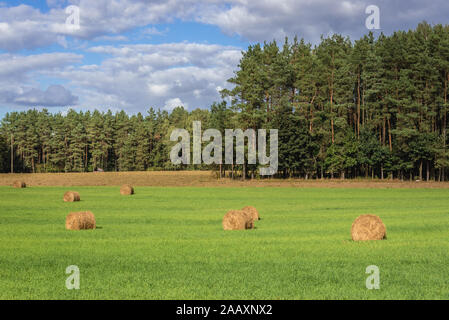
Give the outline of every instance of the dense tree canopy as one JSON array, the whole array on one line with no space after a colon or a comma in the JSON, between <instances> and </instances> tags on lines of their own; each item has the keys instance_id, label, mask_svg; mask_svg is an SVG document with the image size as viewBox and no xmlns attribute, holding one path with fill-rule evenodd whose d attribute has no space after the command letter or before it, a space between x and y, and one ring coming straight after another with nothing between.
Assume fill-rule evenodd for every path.
<instances>
[{"instance_id":1,"label":"dense tree canopy","mask_svg":"<svg viewBox=\"0 0 449 320\"><path fill-rule=\"evenodd\" d=\"M101 168L108 171L193 169L193 166L175 166L170 162L169 155L171 146L170 133L175 128L185 128L191 131L193 120L201 120L203 128L215 128L224 133L225 128L260 129L279 128L279 176L313 178L339 177L344 178L367 177L434 180L448 179L449 155L447 144L447 128L449 69L449 26L421 24L414 30L396 32L390 36L380 35L376 40L371 33L354 42L339 35L323 38L315 47L297 38L280 46L275 42L252 45L245 51L233 78L229 79L234 89L222 91L223 98L231 102L214 103L209 110L196 109L190 112L181 107L175 108L172 112L149 110L146 115L139 114L130 116L125 113L77 112L71 110L65 115L50 113L46 110L8 113L0 123L0 171L9 172L13 162L14 172L82 172ZM221 174L244 177L257 175L257 165L227 165L194 166L202 169L216 169Z\"/></svg>"}]
</instances>

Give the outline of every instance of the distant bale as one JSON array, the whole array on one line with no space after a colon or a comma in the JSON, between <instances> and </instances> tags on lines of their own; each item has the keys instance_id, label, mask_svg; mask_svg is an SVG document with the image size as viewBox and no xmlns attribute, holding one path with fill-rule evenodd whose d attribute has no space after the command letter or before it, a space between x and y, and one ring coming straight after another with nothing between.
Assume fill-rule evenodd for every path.
<instances>
[{"instance_id":1,"label":"distant bale","mask_svg":"<svg viewBox=\"0 0 449 320\"><path fill-rule=\"evenodd\" d=\"M123 195L133 195L134 193L134 189L131 185L125 184L126 185L122 185L120 190L120 194Z\"/></svg>"},{"instance_id":2,"label":"distant bale","mask_svg":"<svg viewBox=\"0 0 449 320\"><path fill-rule=\"evenodd\" d=\"M260 219L260 217L256 208L251 206L247 206L241 209L241 210L246 212L251 216L253 221L261 220Z\"/></svg>"},{"instance_id":3,"label":"distant bale","mask_svg":"<svg viewBox=\"0 0 449 320\"><path fill-rule=\"evenodd\" d=\"M64 202L71 202L80 201L80 196L78 192L70 191L69 191L65 193L63 198L64 200Z\"/></svg>"},{"instance_id":4,"label":"distant bale","mask_svg":"<svg viewBox=\"0 0 449 320\"><path fill-rule=\"evenodd\" d=\"M382 221L378 216L374 215L367 214L359 216L352 224L351 232L352 240L357 241L375 240L379 240L386 239L386 228Z\"/></svg>"},{"instance_id":5,"label":"distant bale","mask_svg":"<svg viewBox=\"0 0 449 320\"><path fill-rule=\"evenodd\" d=\"M66 218L66 229L69 230L95 229L96 227L96 222L95 217L92 212L88 211L84 212L71 212Z\"/></svg>"},{"instance_id":6,"label":"distant bale","mask_svg":"<svg viewBox=\"0 0 449 320\"><path fill-rule=\"evenodd\" d=\"M222 223L224 231L225 230L238 230L253 229L254 225L252 217L246 212L241 210L231 210L227 212L227 213L224 217Z\"/></svg>"},{"instance_id":7,"label":"distant bale","mask_svg":"<svg viewBox=\"0 0 449 320\"><path fill-rule=\"evenodd\" d=\"M16 181L13 183L13 187L16 188L26 188L26 183L22 181Z\"/></svg>"}]
</instances>

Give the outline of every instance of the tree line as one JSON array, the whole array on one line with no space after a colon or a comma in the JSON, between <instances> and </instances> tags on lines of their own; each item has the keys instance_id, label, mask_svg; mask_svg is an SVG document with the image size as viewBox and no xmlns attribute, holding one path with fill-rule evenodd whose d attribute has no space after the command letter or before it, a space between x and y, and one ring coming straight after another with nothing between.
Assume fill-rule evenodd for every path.
<instances>
[{"instance_id":1,"label":"tree line","mask_svg":"<svg viewBox=\"0 0 449 320\"><path fill-rule=\"evenodd\" d=\"M449 26L437 25L432 26L423 22L414 30L396 32L388 36L382 34L376 38L370 33L355 42L338 34L321 38L321 42L314 46L296 38L279 45L275 41L252 45L244 52L234 76L228 80L234 88L221 91L224 101L215 103L208 109L197 109L190 112L179 106L171 112L151 109L145 114L128 115L124 112L77 112L70 109L66 115L50 113L46 110L7 113L2 120L0 130L0 172L10 172L12 167L15 172L77 172L90 171L100 168L107 171L200 169L215 169L219 176L227 175L244 178L257 176L257 165L209 165L191 166L173 165L168 157L173 143L170 139L170 134L174 128L185 128L191 131L193 121L200 120L203 128L215 128L223 132L227 128L256 129L279 129L279 177L328 178L355 178L359 177L432 180L443 181L448 179L449 156L447 134L449 67Z\"/></svg>"}]
</instances>

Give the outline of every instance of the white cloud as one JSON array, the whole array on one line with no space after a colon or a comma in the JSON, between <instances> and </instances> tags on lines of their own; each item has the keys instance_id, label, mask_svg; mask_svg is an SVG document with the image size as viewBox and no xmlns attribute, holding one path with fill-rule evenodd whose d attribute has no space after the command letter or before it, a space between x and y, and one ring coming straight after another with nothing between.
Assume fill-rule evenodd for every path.
<instances>
[{"instance_id":1,"label":"white cloud","mask_svg":"<svg viewBox=\"0 0 449 320\"><path fill-rule=\"evenodd\" d=\"M7 81L13 79L22 79L31 72L36 72L44 70L51 70L60 68L60 67L78 62L82 59L81 55L70 53L43 53L45 54L30 55L26 56L7 54L0 54L0 79Z\"/></svg>"},{"instance_id":2,"label":"white cloud","mask_svg":"<svg viewBox=\"0 0 449 320\"><path fill-rule=\"evenodd\" d=\"M180 106L187 108L188 106L181 101L181 99L177 98L173 98L166 101L163 109L169 111L171 111L177 107L181 107Z\"/></svg>"},{"instance_id":3,"label":"white cloud","mask_svg":"<svg viewBox=\"0 0 449 320\"><path fill-rule=\"evenodd\" d=\"M28 5L0 7L0 50L16 51L47 46L58 41L58 36L65 35L80 39L88 40L103 36L119 34L137 27L143 27L164 22L170 22L177 18L184 19L193 17L200 3L192 0L173 1L175 0L163 1L127 0L80 0L62 1L50 0L46 2L52 10L44 14L38 9ZM64 10L69 5L75 5L79 7L80 19L80 30L70 31L66 26L66 20L69 16ZM166 32L153 27L146 29L147 34L156 35Z\"/></svg>"},{"instance_id":4,"label":"white cloud","mask_svg":"<svg viewBox=\"0 0 449 320\"><path fill-rule=\"evenodd\" d=\"M276 39L281 40L285 36L295 36L303 37L308 41L317 42L321 34L327 34L330 30L357 38L367 32L364 22L366 18L365 9L368 5L376 5L380 7L382 29L388 33L395 30L413 27L423 19L431 23L446 23L449 12L449 6L446 0L436 0L429 2L418 0L398 0L394 1L376 0L346 0L342 1L326 0L263 0L259 1L233 0L220 1L216 0L157 0L153 1L137 0L76 0L64 1L48 0L51 11L44 13L28 5L21 5L14 7L0 6L0 49L11 51L41 47L58 42L58 36L64 35L80 39L88 40L104 36L118 36L137 27L144 27L142 34L153 35L160 35L167 31L157 29L158 24L179 20L200 22L217 26L226 34L237 34L250 41L260 41ZM80 7L80 31L69 32L64 24L67 16L64 10L70 3Z\"/></svg>"},{"instance_id":5,"label":"white cloud","mask_svg":"<svg viewBox=\"0 0 449 320\"><path fill-rule=\"evenodd\" d=\"M105 53L109 56L99 64L83 65L77 64L84 58L80 55L67 53L50 53L26 56L7 54L0 55L0 104L8 106L32 105L36 104L52 106L61 105L72 105L77 109L124 109L130 112L142 112L151 107L169 107L176 97L187 108L208 107L211 103L222 99L216 89L230 87L227 81L232 75L241 56L240 49L230 46L210 45L184 42L155 45L144 44L134 45L92 47L87 51ZM63 81L65 86L57 91L49 83L47 90L40 91L42 77ZM57 98L51 99L48 94L54 94Z\"/></svg>"},{"instance_id":6,"label":"white cloud","mask_svg":"<svg viewBox=\"0 0 449 320\"><path fill-rule=\"evenodd\" d=\"M208 6L202 6L195 19L201 22L218 26L224 32L231 35L236 34L248 40L257 42L270 41L274 39L282 41L285 36L292 37L296 35L305 38L308 42L318 43L321 35L327 35L331 29L334 32L349 36L353 39L360 37L368 32L365 26L366 15L365 10L368 5L376 5L380 7L381 23L382 31L387 34L400 29L415 28L417 23L425 20L431 23L448 24L449 5L446 0L423 1L419 0L397 0L393 1L379 0L346 0L342 1L328 0L281 0L273 1L265 0L257 1L235 0Z\"/></svg>"},{"instance_id":7,"label":"white cloud","mask_svg":"<svg viewBox=\"0 0 449 320\"><path fill-rule=\"evenodd\" d=\"M64 106L75 105L78 101L78 97L74 96L69 90L60 85L50 85L44 92L36 88L32 88L22 94L15 97L13 102L20 105L29 106L42 106L49 107Z\"/></svg>"},{"instance_id":8,"label":"white cloud","mask_svg":"<svg viewBox=\"0 0 449 320\"><path fill-rule=\"evenodd\" d=\"M162 35L166 34L169 30L168 29L162 30L160 30L155 27L150 27L143 30L142 29L142 34L145 35Z\"/></svg>"},{"instance_id":9,"label":"white cloud","mask_svg":"<svg viewBox=\"0 0 449 320\"><path fill-rule=\"evenodd\" d=\"M230 87L226 80L231 78L241 56L240 49L235 47L182 42L156 45L145 44L114 46L96 46L87 50L91 52L106 53L111 56L107 58L99 65L95 65L67 68L50 75L70 81L70 85L76 95L80 97L80 106L97 106L101 108L122 108L132 112L145 111L149 106L158 107L169 107L176 97L187 107L207 107L214 101L222 99L216 89L218 87Z\"/></svg>"},{"instance_id":10,"label":"white cloud","mask_svg":"<svg viewBox=\"0 0 449 320\"><path fill-rule=\"evenodd\" d=\"M148 86L150 93L156 96L162 96L166 95L169 89L169 86L165 84L155 84L149 83Z\"/></svg>"},{"instance_id":11,"label":"white cloud","mask_svg":"<svg viewBox=\"0 0 449 320\"><path fill-rule=\"evenodd\" d=\"M78 98L67 89L60 85L49 85L47 89L42 91L39 84L36 80L39 76L60 72L71 64L79 62L83 56L67 53L47 53L45 54L24 56L7 54L0 54L0 104L13 106L17 105L40 106L48 106L46 107L73 105L77 103Z\"/></svg>"},{"instance_id":12,"label":"white cloud","mask_svg":"<svg viewBox=\"0 0 449 320\"><path fill-rule=\"evenodd\" d=\"M103 41L120 42L127 41L129 40L128 37L119 35L115 36L100 36L93 39L93 41Z\"/></svg>"}]
</instances>

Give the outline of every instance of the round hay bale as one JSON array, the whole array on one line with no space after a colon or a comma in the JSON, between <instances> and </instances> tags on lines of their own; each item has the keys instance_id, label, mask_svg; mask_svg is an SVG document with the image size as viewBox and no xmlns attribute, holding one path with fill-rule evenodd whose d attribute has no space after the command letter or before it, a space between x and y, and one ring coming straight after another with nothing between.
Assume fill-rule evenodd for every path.
<instances>
[{"instance_id":1,"label":"round hay bale","mask_svg":"<svg viewBox=\"0 0 449 320\"><path fill-rule=\"evenodd\" d=\"M246 212L251 216L253 221L261 220L260 219L258 212L256 208L251 206L247 206L241 209L241 210Z\"/></svg>"},{"instance_id":2,"label":"round hay bale","mask_svg":"<svg viewBox=\"0 0 449 320\"><path fill-rule=\"evenodd\" d=\"M122 185L120 189L120 194L123 195L133 195L134 193L134 189L131 185L125 184L126 185Z\"/></svg>"},{"instance_id":3,"label":"round hay bale","mask_svg":"<svg viewBox=\"0 0 449 320\"><path fill-rule=\"evenodd\" d=\"M96 222L95 217L92 212L88 211L84 212L71 212L66 218L66 229L69 230L95 229L96 227Z\"/></svg>"},{"instance_id":4,"label":"round hay bale","mask_svg":"<svg viewBox=\"0 0 449 320\"><path fill-rule=\"evenodd\" d=\"M352 240L357 241L375 240L379 240L386 239L386 228L382 221L378 216L374 215L367 214L359 216L352 224L351 232Z\"/></svg>"},{"instance_id":5,"label":"round hay bale","mask_svg":"<svg viewBox=\"0 0 449 320\"><path fill-rule=\"evenodd\" d=\"M240 210L231 210L226 213L226 214L223 219L222 223L224 231L225 230L239 230L252 229L254 228L254 224L252 218L247 212Z\"/></svg>"},{"instance_id":6,"label":"round hay bale","mask_svg":"<svg viewBox=\"0 0 449 320\"><path fill-rule=\"evenodd\" d=\"M16 188L26 188L26 183L22 181L16 181L13 183L13 187Z\"/></svg>"},{"instance_id":7,"label":"round hay bale","mask_svg":"<svg viewBox=\"0 0 449 320\"><path fill-rule=\"evenodd\" d=\"M64 195L63 200L64 198L64 202L71 202L80 201L80 196L78 192L71 191L67 191Z\"/></svg>"}]
</instances>

